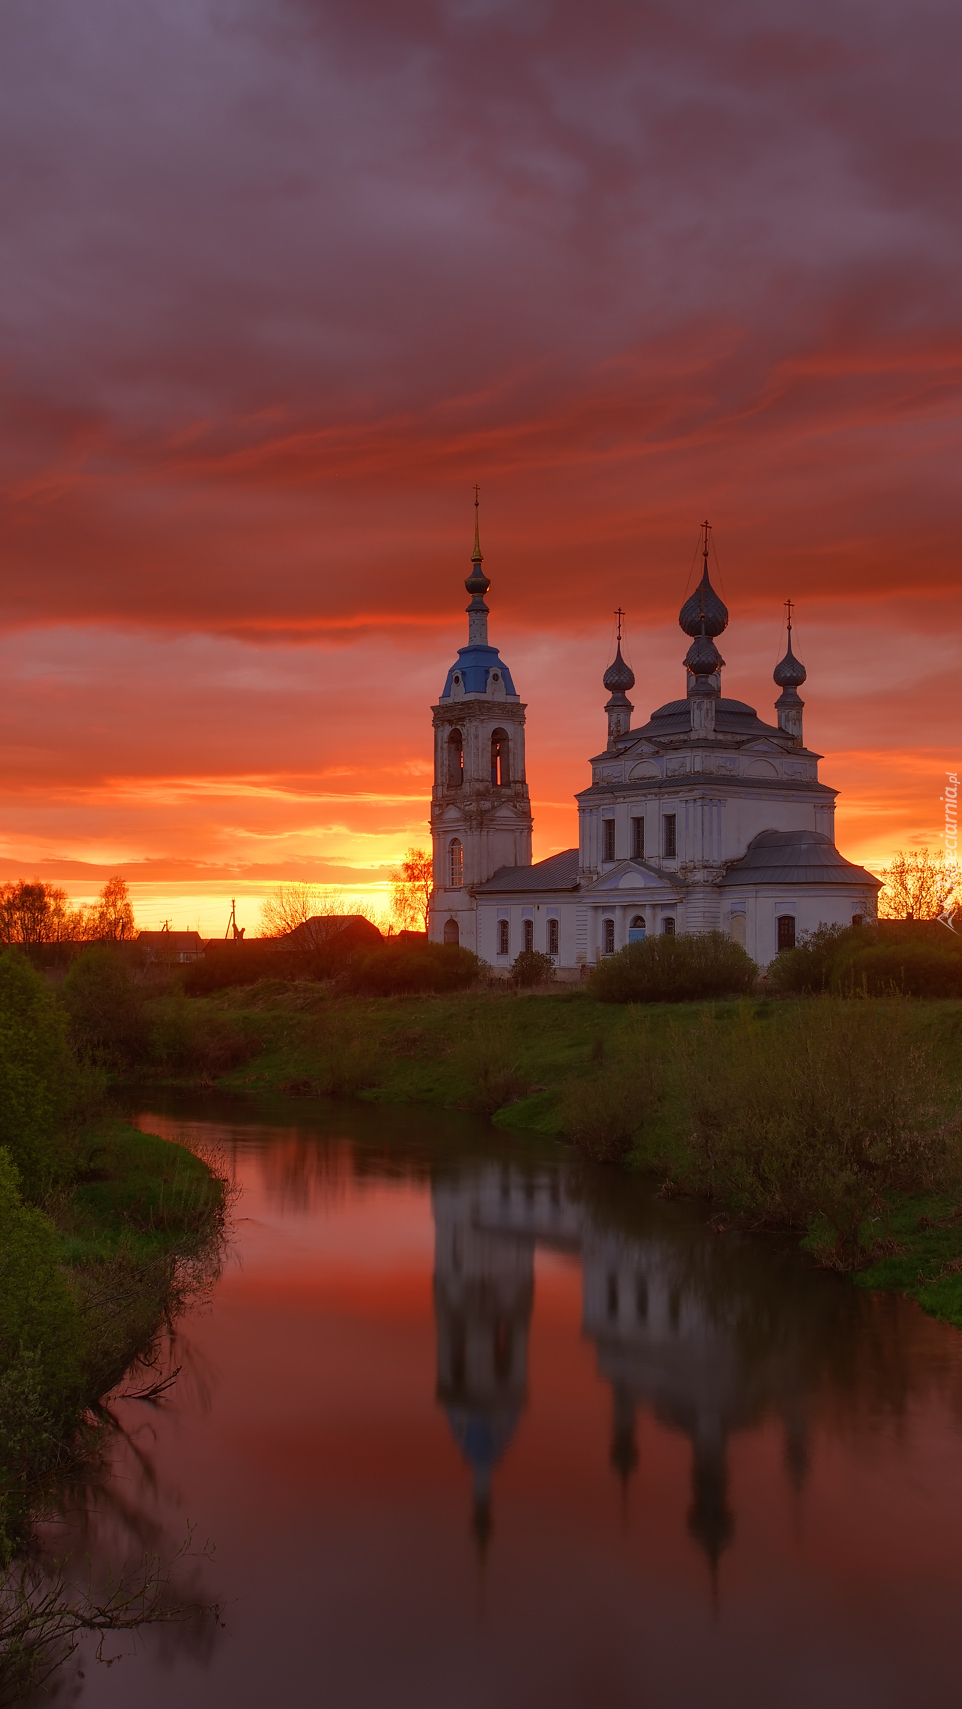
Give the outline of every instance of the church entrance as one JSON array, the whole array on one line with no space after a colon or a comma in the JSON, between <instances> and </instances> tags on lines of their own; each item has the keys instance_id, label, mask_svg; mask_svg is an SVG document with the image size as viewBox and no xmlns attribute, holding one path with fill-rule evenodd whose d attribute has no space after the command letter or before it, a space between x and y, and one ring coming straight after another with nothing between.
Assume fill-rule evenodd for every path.
<instances>
[{"instance_id":1,"label":"church entrance","mask_svg":"<svg viewBox=\"0 0 962 1709\"><path fill-rule=\"evenodd\" d=\"M445 922L443 930L443 940L444 944L448 944L459 945L460 939L458 922L454 919L450 919Z\"/></svg>"}]
</instances>

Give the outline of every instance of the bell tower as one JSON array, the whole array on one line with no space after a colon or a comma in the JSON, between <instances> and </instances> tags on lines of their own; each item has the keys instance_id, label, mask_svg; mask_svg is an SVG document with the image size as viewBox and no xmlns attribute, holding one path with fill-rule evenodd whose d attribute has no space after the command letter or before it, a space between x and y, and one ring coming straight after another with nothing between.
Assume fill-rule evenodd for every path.
<instances>
[{"instance_id":1,"label":"bell tower","mask_svg":"<svg viewBox=\"0 0 962 1709\"><path fill-rule=\"evenodd\" d=\"M531 866L532 817L525 773L525 710L496 648L489 645L487 627L489 611L484 598L491 584L483 571L479 535L479 487L475 488L475 538L471 572L464 585L471 598L468 607L468 642L448 672L439 703L432 708L435 741L431 820L434 886L428 934L433 941L458 943L473 950L477 948L476 912L471 889L502 867Z\"/></svg>"}]
</instances>

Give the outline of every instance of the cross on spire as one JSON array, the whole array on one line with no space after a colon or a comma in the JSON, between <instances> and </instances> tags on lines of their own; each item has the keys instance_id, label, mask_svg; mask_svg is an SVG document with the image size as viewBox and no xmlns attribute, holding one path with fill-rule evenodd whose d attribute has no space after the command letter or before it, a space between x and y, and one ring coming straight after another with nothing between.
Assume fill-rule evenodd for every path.
<instances>
[{"instance_id":1,"label":"cross on spire","mask_svg":"<svg viewBox=\"0 0 962 1709\"><path fill-rule=\"evenodd\" d=\"M711 524L706 520L702 523L703 537L703 544L702 549L706 572L709 553L711 529Z\"/></svg>"},{"instance_id":2,"label":"cross on spire","mask_svg":"<svg viewBox=\"0 0 962 1709\"><path fill-rule=\"evenodd\" d=\"M794 608L794 602L789 598L784 602L787 613L787 627L789 638L792 630L792 612Z\"/></svg>"},{"instance_id":3,"label":"cross on spire","mask_svg":"<svg viewBox=\"0 0 962 1709\"><path fill-rule=\"evenodd\" d=\"M475 498L474 504L476 514L474 551L472 557L472 562L479 563L483 560L480 547L479 530L479 504L480 486L476 482L474 486Z\"/></svg>"},{"instance_id":4,"label":"cross on spire","mask_svg":"<svg viewBox=\"0 0 962 1709\"><path fill-rule=\"evenodd\" d=\"M626 613L620 606L615 612L617 623L617 641L619 645L623 635L623 623Z\"/></svg>"}]
</instances>

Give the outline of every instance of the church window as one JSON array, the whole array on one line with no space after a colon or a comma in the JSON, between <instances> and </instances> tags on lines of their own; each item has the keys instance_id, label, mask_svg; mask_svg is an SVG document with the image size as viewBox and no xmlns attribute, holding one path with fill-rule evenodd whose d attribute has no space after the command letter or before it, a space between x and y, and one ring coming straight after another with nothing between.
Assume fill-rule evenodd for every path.
<instances>
[{"instance_id":1,"label":"church window","mask_svg":"<svg viewBox=\"0 0 962 1709\"><path fill-rule=\"evenodd\" d=\"M534 925L532 919L525 919L523 922L523 951L528 952L533 950Z\"/></svg>"},{"instance_id":2,"label":"church window","mask_svg":"<svg viewBox=\"0 0 962 1709\"><path fill-rule=\"evenodd\" d=\"M663 935L675 935L676 929L676 923L674 917L670 916L665 916L662 921L662 931Z\"/></svg>"},{"instance_id":3,"label":"church window","mask_svg":"<svg viewBox=\"0 0 962 1709\"><path fill-rule=\"evenodd\" d=\"M610 1322L618 1318L619 1300L618 1278L616 1273L609 1273L607 1277L606 1294L607 1316Z\"/></svg>"},{"instance_id":4,"label":"church window","mask_svg":"<svg viewBox=\"0 0 962 1709\"><path fill-rule=\"evenodd\" d=\"M644 915L637 915L632 918L630 922L628 938L629 942L639 942L644 941L646 934L646 921Z\"/></svg>"},{"instance_id":5,"label":"church window","mask_svg":"<svg viewBox=\"0 0 962 1709\"><path fill-rule=\"evenodd\" d=\"M677 850L676 829L676 814L665 814L663 818L663 855L668 858L675 858Z\"/></svg>"},{"instance_id":6,"label":"church window","mask_svg":"<svg viewBox=\"0 0 962 1709\"><path fill-rule=\"evenodd\" d=\"M449 857L450 883L452 887L461 887L463 883L463 848L459 839L454 838L449 845Z\"/></svg>"},{"instance_id":7,"label":"church window","mask_svg":"<svg viewBox=\"0 0 962 1709\"><path fill-rule=\"evenodd\" d=\"M447 945L459 945L460 938L458 922L454 919L450 919L445 922L443 930L443 942Z\"/></svg>"},{"instance_id":8,"label":"church window","mask_svg":"<svg viewBox=\"0 0 962 1709\"><path fill-rule=\"evenodd\" d=\"M794 915L782 915L777 918L777 948L779 952L794 949L796 940L796 924Z\"/></svg>"},{"instance_id":9,"label":"church window","mask_svg":"<svg viewBox=\"0 0 962 1709\"><path fill-rule=\"evenodd\" d=\"M509 921L501 918L498 922L498 955L509 955Z\"/></svg>"},{"instance_id":10,"label":"church window","mask_svg":"<svg viewBox=\"0 0 962 1709\"><path fill-rule=\"evenodd\" d=\"M645 822L643 817L634 817L632 821L632 858L639 860L644 859L645 851Z\"/></svg>"},{"instance_id":11,"label":"church window","mask_svg":"<svg viewBox=\"0 0 962 1709\"><path fill-rule=\"evenodd\" d=\"M742 913L733 913L731 917L731 936L734 942L744 948L746 944L746 915Z\"/></svg>"},{"instance_id":12,"label":"church window","mask_svg":"<svg viewBox=\"0 0 962 1709\"><path fill-rule=\"evenodd\" d=\"M603 842L602 861L607 862L615 861L615 822L612 818L602 820L602 830Z\"/></svg>"},{"instance_id":13,"label":"church window","mask_svg":"<svg viewBox=\"0 0 962 1709\"><path fill-rule=\"evenodd\" d=\"M547 953L552 956L557 956L559 953L559 921L556 919L549 919L547 923Z\"/></svg>"},{"instance_id":14,"label":"church window","mask_svg":"<svg viewBox=\"0 0 962 1709\"><path fill-rule=\"evenodd\" d=\"M602 923L602 952L605 956L614 954L615 946L615 925L613 919L604 919Z\"/></svg>"},{"instance_id":15,"label":"church window","mask_svg":"<svg viewBox=\"0 0 962 1709\"><path fill-rule=\"evenodd\" d=\"M448 773L447 780L449 787L460 787L463 783L463 738L460 730L452 730L448 738L447 746L448 760Z\"/></svg>"},{"instance_id":16,"label":"church window","mask_svg":"<svg viewBox=\"0 0 962 1709\"><path fill-rule=\"evenodd\" d=\"M493 732L491 739L491 782L496 787L505 787L510 781L509 748L509 740L507 732L501 728Z\"/></svg>"}]
</instances>

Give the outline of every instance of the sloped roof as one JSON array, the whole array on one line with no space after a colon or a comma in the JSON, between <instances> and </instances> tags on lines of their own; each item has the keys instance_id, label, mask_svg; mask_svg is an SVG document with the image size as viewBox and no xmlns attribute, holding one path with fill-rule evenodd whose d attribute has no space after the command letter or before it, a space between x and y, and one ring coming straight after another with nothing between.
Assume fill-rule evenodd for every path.
<instances>
[{"instance_id":1,"label":"sloped roof","mask_svg":"<svg viewBox=\"0 0 962 1709\"><path fill-rule=\"evenodd\" d=\"M881 881L865 869L846 860L827 835L813 831L765 831L756 836L743 857L731 865L720 881L721 886L757 885L765 883L847 885L881 888Z\"/></svg>"},{"instance_id":2,"label":"sloped roof","mask_svg":"<svg viewBox=\"0 0 962 1709\"><path fill-rule=\"evenodd\" d=\"M499 868L485 883L473 887L475 894L519 891L572 890L579 886L579 850L575 848L563 851L531 866Z\"/></svg>"}]
</instances>

